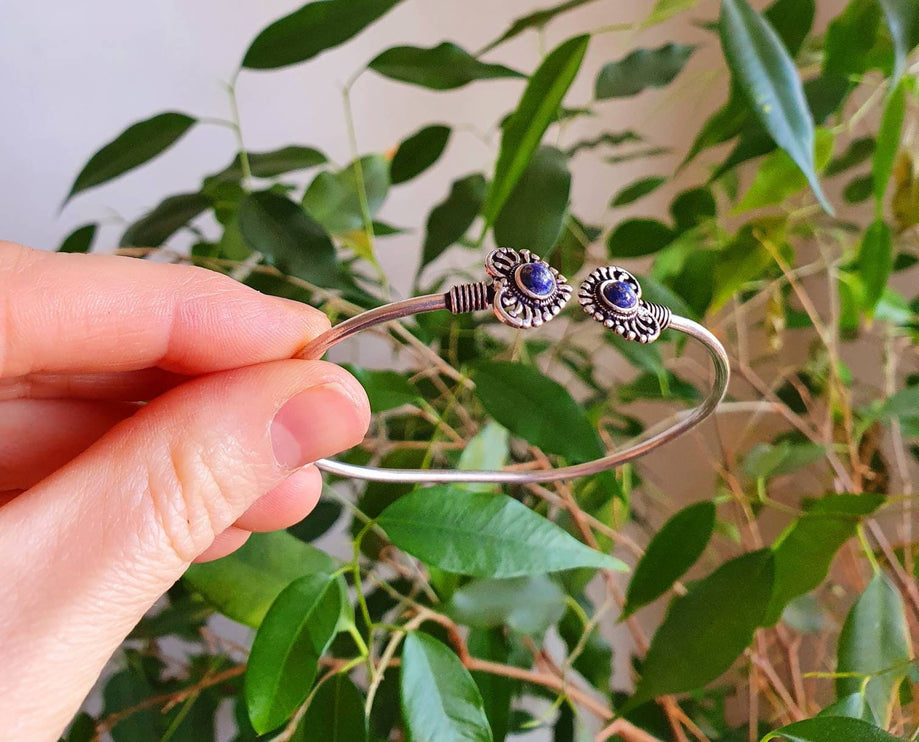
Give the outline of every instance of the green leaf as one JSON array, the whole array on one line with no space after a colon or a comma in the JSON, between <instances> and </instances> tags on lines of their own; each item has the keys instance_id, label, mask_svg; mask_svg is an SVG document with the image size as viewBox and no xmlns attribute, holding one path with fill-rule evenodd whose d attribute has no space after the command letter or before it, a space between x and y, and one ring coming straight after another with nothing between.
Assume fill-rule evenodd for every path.
<instances>
[{"instance_id":1,"label":"green leaf","mask_svg":"<svg viewBox=\"0 0 919 742\"><path fill-rule=\"evenodd\" d=\"M556 16L594 0L568 0L557 5L529 14L514 21L505 33L495 40L491 42L476 55L480 56L529 29L541 29Z\"/></svg>"},{"instance_id":2,"label":"green leaf","mask_svg":"<svg viewBox=\"0 0 919 742\"><path fill-rule=\"evenodd\" d=\"M431 636L418 632L408 632L402 654L400 693L403 715L412 742L493 742L492 733L484 711L482 697L472 677L452 651Z\"/></svg>"},{"instance_id":3,"label":"green leaf","mask_svg":"<svg viewBox=\"0 0 919 742\"><path fill-rule=\"evenodd\" d=\"M875 51L878 41L878 33L882 12L878 0L852 0L841 13L829 23L825 40L824 73L845 76L862 74L882 61Z\"/></svg>"},{"instance_id":4,"label":"green leaf","mask_svg":"<svg viewBox=\"0 0 919 742\"><path fill-rule=\"evenodd\" d=\"M403 183L416 177L435 163L439 158L447 146L451 132L450 127L442 125L432 125L423 128L403 141L399 146L390 164L390 180L393 185Z\"/></svg>"},{"instance_id":5,"label":"green leaf","mask_svg":"<svg viewBox=\"0 0 919 742\"><path fill-rule=\"evenodd\" d=\"M178 230L211 206L211 199L202 193L190 193L167 197L152 210L128 227L119 241L120 246L132 246L155 247L161 245Z\"/></svg>"},{"instance_id":6,"label":"green leaf","mask_svg":"<svg viewBox=\"0 0 919 742\"><path fill-rule=\"evenodd\" d=\"M893 75L891 81L892 86L898 84L905 70L908 55L917 42L919 34L919 8L914 0L878 0L883 10L885 19L893 41L895 62Z\"/></svg>"},{"instance_id":7,"label":"green leaf","mask_svg":"<svg viewBox=\"0 0 919 742\"><path fill-rule=\"evenodd\" d=\"M455 592L447 609L450 616L457 622L474 628L487 629L502 626L541 639L547 630L558 622L565 611L565 593L557 583L542 574L533 576L499 580L479 580L468 583Z\"/></svg>"},{"instance_id":8,"label":"green leaf","mask_svg":"<svg viewBox=\"0 0 919 742\"><path fill-rule=\"evenodd\" d=\"M898 417L902 418L919 415L919 384L915 384L899 391L885 401L879 410L877 417L882 418Z\"/></svg>"},{"instance_id":9,"label":"green leaf","mask_svg":"<svg viewBox=\"0 0 919 742\"><path fill-rule=\"evenodd\" d=\"M710 311L716 311L723 307L732 296L748 282L759 278L765 269L772 265L774 261L772 254L764 245L768 242L781 252L784 245L785 233L785 217L764 217L745 225L739 230L734 240L720 252L714 270L715 284L710 306Z\"/></svg>"},{"instance_id":10,"label":"green leaf","mask_svg":"<svg viewBox=\"0 0 919 742\"><path fill-rule=\"evenodd\" d=\"M861 691L865 676L871 675L863 691L876 718L887 725L896 691L907 671L907 663L913 657L904 605L900 593L884 573L878 572L850 610L839 638L837 653L837 673L858 673L853 677L838 677L836 681L837 698Z\"/></svg>"},{"instance_id":11,"label":"green leaf","mask_svg":"<svg viewBox=\"0 0 919 742\"><path fill-rule=\"evenodd\" d=\"M627 590L626 601L620 620L624 619L640 608L652 602L665 593L699 558L709 542L715 524L716 508L712 501L704 501L688 506L669 519L653 538L636 566Z\"/></svg>"},{"instance_id":12,"label":"green leaf","mask_svg":"<svg viewBox=\"0 0 919 742\"><path fill-rule=\"evenodd\" d=\"M371 410L374 414L397 408L403 405L416 403L421 396L420 392L409 380L406 376L397 372L388 370L372 370L345 364L344 366L361 384L367 393L369 399Z\"/></svg>"},{"instance_id":13,"label":"green leaf","mask_svg":"<svg viewBox=\"0 0 919 742\"><path fill-rule=\"evenodd\" d=\"M261 31L249 47L242 62L243 67L254 69L273 69L305 61L327 50L346 42L398 4L401 0L313 0L292 13L273 23Z\"/></svg>"},{"instance_id":14,"label":"green leaf","mask_svg":"<svg viewBox=\"0 0 919 742\"><path fill-rule=\"evenodd\" d=\"M136 123L130 126L116 138L97 151L78 175L64 203L78 193L106 182L149 161L180 139L197 120L185 114L174 112L166 112Z\"/></svg>"},{"instance_id":15,"label":"green leaf","mask_svg":"<svg viewBox=\"0 0 919 742\"><path fill-rule=\"evenodd\" d=\"M825 447L810 443L793 443L788 440L784 440L775 445L769 444L756 444L744 459L744 471L751 478L763 478L792 472L821 459L826 455Z\"/></svg>"},{"instance_id":16,"label":"green leaf","mask_svg":"<svg viewBox=\"0 0 919 742\"><path fill-rule=\"evenodd\" d=\"M365 219L362 204L362 192L365 197L370 219L376 215L385 200L390 186L389 163L382 155L371 155L356 160L338 172L323 171L316 176L304 194L302 205L306 212L330 233L339 234L364 227Z\"/></svg>"},{"instance_id":17,"label":"green leaf","mask_svg":"<svg viewBox=\"0 0 919 742\"><path fill-rule=\"evenodd\" d=\"M871 314L883 294L893 267L893 244L891 230L883 220L875 220L865 232L860 248L858 258L858 272L862 280L864 289L862 300L865 311Z\"/></svg>"},{"instance_id":18,"label":"green leaf","mask_svg":"<svg viewBox=\"0 0 919 742\"><path fill-rule=\"evenodd\" d=\"M822 190L814 166L814 125L794 63L772 26L754 11L745 0L722 0L720 23L720 31L723 49L735 82L747 97L751 109L778 146L785 150L805 175L811 187L824 209L832 215L833 211Z\"/></svg>"},{"instance_id":19,"label":"green leaf","mask_svg":"<svg viewBox=\"0 0 919 742\"><path fill-rule=\"evenodd\" d=\"M240 205L238 214L240 230L246 246L263 254L266 260L283 272L301 277L321 287L333 287L339 283L339 271L334 247L327 232L299 206L285 197L269 191L264 191L248 195Z\"/></svg>"},{"instance_id":20,"label":"green leaf","mask_svg":"<svg viewBox=\"0 0 919 742\"><path fill-rule=\"evenodd\" d=\"M86 712L80 712L74 719L70 725L66 738L66 742L92 742L96 737L96 728L95 721Z\"/></svg>"},{"instance_id":21,"label":"green leaf","mask_svg":"<svg viewBox=\"0 0 919 742\"><path fill-rule=\"evenodd\" d=\"M731 95L726 104L708 118L700 131L696 136L688 152L680 166L682 168L691 161L700 153L705 150L723 143L738 135L748 121L749 113L742 96L736 90L733 85Z\"/></svg>"},{"instance_id":22,"label":"green leaf","mask_svg":"<svg viewBox=\"0 0 919 742\"><path fill-rule=\"evenodd\" d=\"M773 583L773 556L769 550L761 550L740 556L725 563L709 576L693 584L689 593L673 601L663 623L655 634L642 666L641 677L634 694L627 704L631 709L643 702L662 695L693 690L702 687L726 671L750 643L768 605Z\"/></svg>"},{"instance_id":23,"label":"green leaf","mask_svg":"<svg viewBox=\"0 0 919 742\"><path fill-rule=\"evenodd\" d=\"M880 219L883 212L883 200L890 180L900 143L902 127L904 121L906 106L906 84L902 81L892 92L887 102L877 136L877 141L872 163L872 178L876 207L876 218Z\"/></svg>"},{"instance_id":24,"label":"green leaf","mask_svg":"<svg viewBox=\"0 0 919 742\"><path fill-rule=\"evenodd\" d=\"M807 179L785 151L778 150L766 157L758 169L753 182L741 201L734 209L732 213L737 214L747 211L781 203L786 199L807 188ZM816 131L815 166L818 172L823 170L829 162L833 151L834 136L830 130L819 127Z\"/></svg>"},{"instance_id":25,"label":"green leaf","mask_svg":"<svg viewBox=\"0 0 919 742\"><path fill-rule=\"evenodd\" d=\"M860 164L870 158L874 154L875 148L875 140L871 137L861 137L851 141L845 151L830 162L825 171L825 176L830 177L836 175Z\"/></svg>"},{"instance_id":26,"label":"green leaf","mask_svg":"<svg viewBox=\"0 0 919 742\"><path fill-rule=\"evenodd\" d=\"M366 720L364 714L364 700L361 692L345 674L339 673L318 688L290 742L366 742L368 738Z\"/></svg>"},{"instance_id":27,"label":"green leaf","mask_svg":"<svg viewBox=\"0 0 919 742\"><path fill-rule=\"evenodd\" d=\"M623 569L624 565L618 560L589 548L557 526L510 497L462 490L454 487L438 486L412 491L387 507L377 520L394 545L425 563L446 571L479 577L506 578L537 574L581 567Z\"/></svg>"},{"instance_id":28,"label":"green leaf","mask_svg":"<svg viewBox=\"0 0 919 742\"><path fill-rule=\"evenodd\" d=\"M527 249L542 255L555 244L561 233L568 206L571 182L571 175L568 170L568 158L563 152L553 147L542 146L535 153L497 217L494 224L495 241L498 245L519 250Z\"/></svg>"},{"instance_id":29,"label":"green leaf","mask_svg":"<svg viewBox=\"0 0 919 742\"><path fill-rule=\"evenodd\" d=\"M843 196L846 202L850 204L856 204L864 202L871 197L873 190L873 177L869 175L857 177L848 183L844 189Z\"/></svg>"},{"instance_id":30,"label":"green leaf","mask_svg":"<svg viewBox=\"0 0 919 742\"><path fill-rule=\"evenodd\" d=\"M659 349L656 345L638 343L630 341L615 333L604 333L604 339L613 346L634 366L653 374L664 374L665 370Z\"/></svg>"},{"instance_id":31,"label":"green leaf","mask_svg":"<svg viewBox=\"0 0 919 742\"><path fill-rule=\"evenodd\" d=\"M787 604L793 599L810 591L820 585L826 577L833 559L841 547L855 534L860 518L875 511L885 501L881 495L857 494L828 495L813 503L804 515L795 520L776 541L772 548L775 558L775 580L771 599L763 625L772 626L779 620Z\"/></svg>"},{"instance_id":32,"label":"green leaf","mask_svg":"<svg viewBox=\"0 0 919 742\"><path fill-rule=\"evenodd\" d=\"M299 577L316 574L329 574L337 568L336 562L325 553L280 530L280 532L255 533L233 554L211 562L191 565L184 575L185 582L229 618L249 626L258 627L270 606L284 588Z\"/></svg>"},{"instance_id":33,"label":"green leaf","mask_svg":"<svg viewBox=\"0 0 919 742\"><path fill-rule=\"evenodd\" d=\"M508 362L491 361L479 363L473 371L476 395L488 413L504 427L549 454L556 454L577 461L588 461L603 454L603 448L595 430L582 409L563 386L545 376L536 367Z\"/></svg>"},{"instance_id":34,"label":"green leaf","mask_svg":"<svg viewBox=\"0 0 919 742\"><path fill-rule=\"evenodd\" d=\"M640 27L645 28L653 26L663 22L676 15L693 8L698 4L699 0L657 0L654 6L649 14L642 23Z\"/></svg>"},{"instance_id":35,"label":"green leaf","mask_svg":"<svg viewBox=\"0 0 919 742\"><path fill-rule=\"evenodd\" d=\"M595 98L599 100L633 96L647 88L658 88L668 85L681 71L696 47L674 43L670 43L655 49L637 49L621 60L605 64L599 73L595 85Z\"/></svg>"},{"instance_id":36,"label":"green leaf","mask_svg":"<svg viewBox=\"0 0 919 742\"><path fill-rule=\"evenodd\" d=\"M670 211L675 223L676 231L681 232L691 229L714 218L717 212L717 207L714 197L709 189L698 187L681 192L675 197L670 206Z\"/></svg>"},{"instance_id":37,"label":"green leaf","mask_svg":"<svg viewBox=\"0 0 919 742\"><path fill-rule=\"evenodd\" d=\"M564 222L562 232L556 244L549 252L547 258L552 266L565 276L572 276L582 269L585 262L587 248L597 240L602 230L598 227L586 224L569 212Z\"/></svg>"},{"instance_id":38,"label":"green leaf","mask_svg":"<svg viewBox=\"0 0 919 742\"><path fill-rule=\"evenodd\" d=\"M816 12L816 0L776 0L763 11L763 16L772 26L792 57L796 57L813 25Z\"/></svg>"},{"instance_id":39,"label":"green leaf","mask_svg":"<svg viewBox=\"0 0 919 742\"><path fill-rule=\"evenodd\" d=\"M114 674L107 680L103 691L104 703L104 712L106 716L130 709L148 700L155 692L143 674L126 668ZM158 742L165 731L164 717L158 710L147 707L137 710L126 717L110 731L113 742Z\"/></svg>"},{"instance_id":40,"label":"green leaf","mask_svg":"<svg viewBox=\"0 0 919 742\"><path fill-rule=\"evenodd\" d=\"M651 176L637 180L620 190L613 198L610 203L610 207L617 207L631 204L646 195L650 194L662 185L667 182L667 178L659 176Z\"/></svg>"},{"instance_id":41,"label":"green leaf","mask_svg":"<svg viewBox=\"0 0 919 742\"><path fill-rule=\"evenodd\" d=\"M321 499L305 519L285 529L288 533L303 541L310 542L315 541L329 531L339 520L343 511L343 507L339 502L329 499Z\"/></svg>"},{"instance_id":42,"label":"green leaf","mask_svg":"<svg viewBox=\"0 0 919 742\"><path fill-rule=\"evenodd\" d=\"M858 719L828 716L815 718L793 723L768 734L762 738L761 742L779 738L787 739L791 742L857 742L898 742L898 738L892 736L878 727Z\"/></svg>"},{"instance_id":43,"label":"green leaf","mask_svg":"<svg viewBox=\"0 0 919 742\"><path fill-rule=\"evenodd\" d=\"M589 35L581 35L564 42L549 54L532 76L516 109L504 129L494 176L483 210L486 226L490 226L495 220L523 173L549 125L556 117L563 100L579 69L590 39Z\"/></svg>"},{"instance_id":44,"label":"green leaf","mask_svg":"<svg viewBox=\"0 0 919 742\"><path fill-rule=\"evenodd\" d=\"M504 742L507 735L510 723L512 697L516 681L486 672L475 671L471 673L479 689L483 700L484 708L495 742ZM502 664L507 664L510 656L510 642L502 629L482 630L472 629L468 632L467 646L471 656Z\"/></svg>"},{"instance_id":45,"label":"green leaf","mask_svg":"<svg viewBox=\"0 0 919 742\"><path fill-rule=\"evenodd\" d=\"M636 218L623 221L610 233L607 244L609 258L637 257L652 254L661 250L668 245L675 239L676 235L670 227L654 219Z\"/></svg>"},{"instance_id":46,"label":"green leaf","mask_svg":"<svg viewBox=\"0 0 919 742\"><path fill-rule=\"evenodd\" d=\"M846 717L858 719L876 725L877 720L867 703L865 696L861 693L857 692L841 698L820 711L818 717Z\"/></svg>"},{"instance_id":47,"label":"green leaf","mask_svg":"<svg viewBox=\"0 0 919 742\"><path fill-rule=\"evenodd\" d=\"M427 221L426 234L422 254L422 267L436 259L445 250L463 237L481 210L487 188L484 176L478 173L453 181L449 196L431 211Z\"/></svg>"},{"instance_id":48,"label":"green leaf","mask_svg":"<svg viewBox=\"0 0 919 742\"><path fill-rule=\"evenodd\" d=\"M501 65L481 62L456 44L444 42L434 47L428 48L409 46L393 47L381 53L368 64L368 68L388 78L435 90L449 90L462 87L474 81L488 79L525 77L522 73Z\"/></svg>"},{"instance_id":49,"label":"green leaf","mask_svg":"<svg viewBox=\"0 0 919 742\"><path fill-rule=\"evenodd\" d=\"M461 454L456 468L463 471L476 470L500 470L506 465L509 455L509 434L505 428L492 421L487 423L479 432L468 441ZM497 486L484 483L466 483L463 488L472 491L493 491Z\"/></svg>"},{"instance_id":50,"label":"green leaf","mask_svg":"<svg viewBox=\"0 0 919 742\"><path fill-rule=\"evenodd\" d=\"M335 635L341 609L341 591L337 580L327 575L307 575L294 581L280 593L267 612L254 639L246 668L244 690L251 723L258 733L265 733L285 723L306 699L318 672L319 660Z\"/></svg>"},{"instance_id":51,"label":"green leaf","mask_svg":"<svg viewBox=\"0 0 919 742\"><path fill-rule=\"evenodd\" d=\"M86 224L72 231L64 240L58 250L58 252L67 253L85 253L89 252L96 234L98 224Z\"/></svg>"},{"instance_id":52,"label":"green leaf","mask_svg":"<svg viewBox=\"0 0 919 742\"><path fill-rule=\"evenodd\" d=\"M316 148L294 145L290 145L276 150L265 152L247 152L247 159L251 175L261 178L270 178L287 173L319 166L327 162L326 156ZM209 190L221 184L241 182L244 174L240 155L238 153L233 161L221 171L204 179L204 190Z\"/></svg>"},{"instance_id":53,"label":"green leaf","mask_svg":"<svg viewBox=\"0 0 919 742\"><path fill-rule=\"evenodd\" d=\"M590 150L602 146L618 146L624 144L644 141L643 138L632 130L627 130L619 132L607 132L593 138L581 140L570 147L566 150L566 154L571 157L583 150Z\"/></svg>"}]
</instances>

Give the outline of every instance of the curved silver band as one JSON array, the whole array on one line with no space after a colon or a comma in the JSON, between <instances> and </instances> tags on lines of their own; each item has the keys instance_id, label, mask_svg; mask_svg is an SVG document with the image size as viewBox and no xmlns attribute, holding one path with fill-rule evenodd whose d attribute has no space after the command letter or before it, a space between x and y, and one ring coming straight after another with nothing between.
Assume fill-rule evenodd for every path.
<instances>
[{"instance_id":1,"label":"curved silver band","mask_svg":"<svg viewBox=\"0 0 919 742\"><path fill-rule=\"evenodd\" d=\"M327 459L316 461L316 467L336 475L380 482L528 484L572 479L608 470L644 455L695 427L713 412L726 393L729 377L729 360L725 349L715 336L700 324L681 316L671 315L668 326L697 340L705 347L714 364L714 379L710 392L700 405L689 411L669 428L625 448L589 462L547 470L521 471L426 470L418 469L387 469L349 464ZM366 329L416 314L450 308L450 293L427 295L396 302L364 312L337 325L316 338L297 355L304 357L317 358L342 341Z\"/></svg>"}]
</instances>

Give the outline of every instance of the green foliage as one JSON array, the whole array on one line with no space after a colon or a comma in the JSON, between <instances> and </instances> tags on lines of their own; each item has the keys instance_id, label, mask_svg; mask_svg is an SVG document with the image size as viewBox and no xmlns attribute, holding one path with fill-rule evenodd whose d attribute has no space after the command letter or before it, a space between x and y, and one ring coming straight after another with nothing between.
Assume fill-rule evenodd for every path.
<instances>
[{"instance_id":1,"label":"green foliage","mask_svg":"<svg viewBox=\"0 0 919 742\"><path fill-rule=\"evenodd\" d=\"M441 155L446 147L449 140L451 131L448 126L440 125L432 125L423 128L402 142L393 157L390 167L390 180L393 185L401 184L416 177L434 164Z\"/></svg>"},{"instance_id":2,"label":"green foliage","mask_svg":"<svg viewBox=\"0 0 919 742\"><path fill-rule=\"evenodd\" d=\"M347 41L398 4L402 0L316 0L304 4L301 8L271 24L258 34L245 53L242 66L252 69L274 69L306 61Z\"/></svg>"},{"instance_id":3,"label":"green foliage","mask_svg":"<svg viewBox=\"0 0 919 742\"><path fill-rule=\"evenodd\" d=\"M607 63L601 70L595 84L595 97L599 100L632 96L648 88L657 88L665 86L674 80L695 50L694 46L670 43L656 49L640 49L633 52L620 61Z\"/></svg>"},{"instance_id":4,"label":"green foliage","mask_svg":"<svg viewBox=\"0 0 919 742\"><path fill-rule=\"evenodd\" d=\"M504 427L547 452L561 455L574 460L586 461L596 457L603 452L595 431L583 410L560 384L540 373L537 369L507 362L493 361L477 365L473 377L476 383L476 395L487 412Z\"/></svg>"},{"instance_id":5,"label":"green foliage","mask_svg":"<svg viewBox=\"0 0 919 742\"><path fill-rule=\"evenodd\" d=\"M339 622L342 594L337 581L330 576L306 575L289 584L275 599L261 623L253 642L245 677L245 693L250 718L256 732L264 733L278 727L289 718L306 699L319 669L318 663L333 638Z\"/></svg>"},{"instance_id":6,"label":"green foliage","mask_svg":"<svg viewBox=\"0 0 919 742\"><path fill-rule=\"evenodd\" d=\"M438 742L445 740L476 742L492 742L493 738L480 693L471 676L452 652L437 640L423 633L412 632L406 637L401 675L401 702L408 730L413 742Z\"/></svg>"},{"instance_id":7,"label":"green foliage","mask_svg":"<svg viewBox=\"0 0 919 742\"><path fill-rule=\"evenodd\" d=\"M503 134L490 190L482 210L487 225L491 226L528 165L546 130L556 117L559 108L580 67L589 43L589 35L574 37L563 43L547 56L541 65L533 74L515 111L503 129Z\"/></svg>"},{"instance_id":8,"label":"green foliage","mask_svg":"<svg viewBox=\"0 0 919 742\"><path fill-rule=\"evenodd\" d=\"M299 577L318 573L331 574L336 568L336 562L325 553L283 532L252 535L244 546L226 558L213 562L193 565L187 570L183 579L193 589L200 593L216 608L229 618L252 627L259 626L276 597L292 582Z\"/></svg>"},{"instance_id":9,"label":"green foliage","mask_svg":"<svg viewBox=\"0 0 919 742\"><path fill-rule=\"evenodd\" d=\"M785 739L791 742L837 742L842 739L851 742L896 742L897 738L862 720L842 717L821 717L794 723L781 728L763 737L761 742L766 742L773 739Z\"/></svg>"},{"instance_id":10,"label":"green foliage","mask_svg":"<svg viewBox=\"0 0 919 742\"><path fill-rule=\"evenodd\" d=\"M728 561L707 577L694 584L689 593L674 600L663 623L655 634L641 668L641 678L628 705L632 707L657 696L687 691L709 683L728 669L751 641L755 630L761 624L769 601L774 575L774 558L769 550L760 550Z\"/></svg>"},{"instance_id":11,"label":"green foliage","mask_svg":"<svg viewBox=\"0 0 919 742\"><path fill-rule=\"evenodd\" d=\"M641 607L657 599L698 560L708 543L715 524L715 505L711 502L702 502L684 508L667 521L649 544L643 557L637 564L627 592L625 605L622 610L621 619L626 618Z\"/></svg>"},{"instance_id":12,"label":"green foliage","mask_svg":"<svg viewBox=\"0 0 919 742\"><path fill-rule=\"evenodd\" d=\"M571 179L566 155L555 147L543 146L538 149L502 208L494 223L494 236L497 243L503 246L518 249L528 249L539 254L544 254L555 245L561 233L568 208Z\"/></svg>"},{"instance_id":13,"label":"green foliage","mask_svg":"<svg viewBox=\"0 0 919 742\"><path fill-rule=\"evenodd\" d=\"M196 119L182 113L167 112L133 124L94 154L78 175L71 188L65 203L78 193L111 180L147 162L163 152L178 140L196 123Z\"/></svg>"},{"instance_id":14,"label":"green foliage","mask_svg":"<svg viewBox=\"0 0 919 742\"><path fill-rule=\"evenodd\" d=\"M437 487L416 490L400 498L384 510L377 521L395 545L426 563L445 571L483 577L514 577L584 567L625 569L619 560L588 548L554 524L507 496L465 491L457 487Z\"/></svg>"},{"instance_id":15,"label":"green foliage","mask_svg":"<svg viewBox=\"0 0 919 742\"><path fill-rule=\"evenodd\" d=\"M304 278L319 286L335 286L338 282L338 269L335 249L329 236L320 224L287 198L270 191L249 194L240 204L238 209L239 229L246 246L263 254L267 261L282 271Z\"/></svg>"},{"instance_id":16,"label":"green foliage","mask_svg":"<svg viewBox=\"0 0 919 742\"><path fill-rule=\"evenodd\" d=\"M744 0L723 0L720 22L720 33L726 59L734 77L735 82L745 95L751 110L778 146L784 149L804 174L821 204L830 214L834 211L821 190L814 164L814 124L794 62L777 34L768 21L754 12Z\"/></svg>"},{"instance_id":17,"label":"green foliage","mask_svg":"<svg viewBox=\"0 0 919 742\"><path fill-rule=\"evenodd\" d=\"M368 68L388 78L435 90L449 90L461 87L478 80L524 76L520 73L502 65L483 63L455 44L444 42L434 47L428 48L404 46L388 49L368 63Z\"/></svg>"},{"instance_id":18,"label":"green foliage","mask_svg":"<svg viewBox=\"0 0 919 742\"><path fill-rule=\"evenodd\" d=\"M913 653L903 600L898 590L885 574L877 573L849 612L839 640L836 689L838 698L856 692L863 693L875 717L884 725L888 724L897 689L907 672Z\"/></svg>"},{"instance_id":19,"label":"green foliage","mask_svg":"<svg viewBox=\"0 0 919 742\"><path fill-rule=\"evenodd\" d=\"M168 112L133 125L93 155L74 183L71 196L145 165L198 126L218 124L239 136L199 188L150 198L152 209L111 228L106 213L80 220L58 249L76 253L125 246L124 253L200 264L270 293L319 306L336 322L407 293L443 292L461 280L481 280L483 254L496 245L535 251L568 277L573 287L598 265L616 263L640 276L644 298L704 324L726 345L735 372L728 399L700 434L601 476L521 487L482 484L426 487L328 477L315 513L286 532L254 535L236 553L212 563L194 565L126 639L104 684L102 709L77 717L64 739L82 742L101 732L121 741L215 739L219 709L231 702L236 742L282 735L291 740L511 740L538 727L561 742L593 738L618 713L622 739L694 737L698 728L714 742L760 738L818 742L915 736L915 658L909 632L917 600L907 572L919 570L917 546L900 538L916 508L910 477L919 453L919 380L912 365L919 324L915 277L919 190L915 151L917 7L913 0L774 1L757 14L746 0L722 0L718 23L707 23L696 0L658 0L640 17L584 0L565 0L495 27L489 14L481 16L483 49L474 53L449 39L406 38L337 59L372 61L340 72L345 95L312 103L320 115L345 115L342 139L246 151L231 70L232 122ZM529 469L583 462L653 433L700 400L707 388L706 358L672 331L650 346L631 343L594 325L574 303L547 328L513 333L488 318L429 312L382 336L392 351L347 368L367 390L375 420L366 441L339 458L393 468ZM256 33L238 73L255 85L264 71L303 62L349 41L397 6L399 0L313 0ZM374 122L355 120L352 99L385 78L410 84L401 92L427 102L432 90L462 102L447 120L421 121L370 151L359 138ZM493 91L504 80L506 109L483 121L475 98ZM625 45L614 61L585 54L593 36ZM454 151L474 136L474 158L450 172ZM388 277L389 249L417 272ZM247 638L223 642L227 620L251 627ZM671 125L675 140L646 127L647 111ZM735 699L750 700L754 713L738 727ZM390 225L391 194L410 206ZM588 28L592 11L608 13L604 28ZM623 557L636 566L628 581L609 571L624 569ZM681 147L682 165L659 156Z\"/></svg>"},{"instance_id":20,"label":"green foliage","mask_svg":"<svg viewBox=\"0 0 919 742\"><path fill-rule=\"evenodd\" d=\"M77 228L66 237L58 249L59 252L72 253L85 253L90 251L94 239L97 231L97 224L88 224Z\"/></svg>"}]
</instances>

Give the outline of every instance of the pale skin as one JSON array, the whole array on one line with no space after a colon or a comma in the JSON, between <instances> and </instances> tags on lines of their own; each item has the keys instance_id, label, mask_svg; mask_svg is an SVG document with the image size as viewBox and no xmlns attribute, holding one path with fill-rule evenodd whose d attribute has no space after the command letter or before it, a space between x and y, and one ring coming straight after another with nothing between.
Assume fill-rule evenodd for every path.
<instances>
[{"instance_id":1,"label":"pale skin","mask_svg":"<svg viewBox=\"0 0 919 742\"><path fill-rule=\"evenodd\" d=\"M0 712L6 740L36 742L58 739L115 650L147 610L176 581L191 562L216 559L238 549L252 532L284 528L306 517L319 499L321 480L311 462L349 448L361 440L369 422L369 406L361 386L340 367L317 360L290 360L307 342L329 326L323 314L300 303L262 295L226 277L201 269L110 256L51 254L0 241L0 585Z\"/></svg>"}]
</instances>

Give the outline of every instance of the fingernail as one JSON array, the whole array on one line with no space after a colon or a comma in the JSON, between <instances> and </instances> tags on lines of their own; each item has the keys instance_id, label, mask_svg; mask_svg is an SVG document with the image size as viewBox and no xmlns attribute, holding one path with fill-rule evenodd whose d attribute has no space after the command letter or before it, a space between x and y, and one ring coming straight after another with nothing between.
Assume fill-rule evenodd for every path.
<instances>
[{"instance_id":1,"label":"fingernail","mask_svg":"<svg viewBox=\"0 0 919 742\"><path fill-rule=\"evenodd\" d=\"M286 402L277 413L271 425L271 438L276 459L281 466L288 468L298 468L321 458L335 454L352 446L361 440L364 432L363 416L352 396L338 383L326 383L303 391Z\"/></svg>"}]
</instances>

